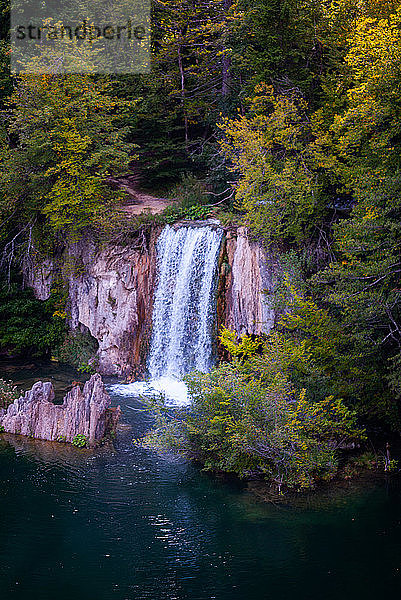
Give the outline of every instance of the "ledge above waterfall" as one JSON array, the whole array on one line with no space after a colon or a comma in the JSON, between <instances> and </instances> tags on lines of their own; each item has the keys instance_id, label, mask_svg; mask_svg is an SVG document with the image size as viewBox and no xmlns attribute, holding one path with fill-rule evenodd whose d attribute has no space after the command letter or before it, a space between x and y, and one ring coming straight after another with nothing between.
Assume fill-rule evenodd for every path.
<instances>
[{"instance_id":1,"label":"ledge above waterfall","mask_svg":"<svg viewBox=\"0 0 401 600\"><path fill-rule=\"evenodd\" d=\"M209 227L213 229L222 229L222 225L218 219L191 220L186 220L184 219L170 225L171 228L175 230L182 227L191 227L195 228L204 227Z\"/></svg>"}]
</instances>

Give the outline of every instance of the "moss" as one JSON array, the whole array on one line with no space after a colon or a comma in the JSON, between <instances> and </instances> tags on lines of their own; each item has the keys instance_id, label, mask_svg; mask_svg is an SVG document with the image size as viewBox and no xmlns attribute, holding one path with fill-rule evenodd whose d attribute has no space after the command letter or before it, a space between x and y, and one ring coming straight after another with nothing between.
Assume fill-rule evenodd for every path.
<instances>
[{"instance_id":1,"label":"moss","mask_svg":"<svg viewBox=\"0 0 401 600\"><path fill-rule=\"evenodd\" d=\"M88 441L87 437L83 434L77 434L73 439L71 443L75 446L78 447L82 448L87 446Z\"/></svg>"}]
</instances>

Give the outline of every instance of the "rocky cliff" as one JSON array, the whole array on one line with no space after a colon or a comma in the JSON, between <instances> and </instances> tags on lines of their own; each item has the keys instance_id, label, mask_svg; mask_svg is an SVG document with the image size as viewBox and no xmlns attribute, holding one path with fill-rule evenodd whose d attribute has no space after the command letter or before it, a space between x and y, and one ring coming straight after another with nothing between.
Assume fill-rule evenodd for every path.
<instances>
[{"instance_id":1,"label":"rocky cliff","mask_svg":"<svg viewBox=\"0 0 401 600\"><path fill-rule=\"evenodd\" d=\"M265 252L260 245L250 240L247 228L242 227L227 232L221 251L219 266L218 319L218 324L236 331L239 335L267 333L274 326L275 313L273 306L273 298L275 282L279 269L275 257Z\"/></svg>"},{"instance_id":2,"label":"rocky cliff","mask_svg":"<svg viewBox=\"0 0 401 600\"><path fill-rule=\"evenodd\" d=\"M83 390L77 385L66 395L61 405L54 404L54 389L50 382L37 382L24 396L17 399L0 415L0 423L6 432L28 436L42 440L71 442L77 434L82 434L86 436L89 446L93 446L110 432L114 430L117 425L120 409L110 409L110 397L105 389L100 375L95 374L85 383Z\"/></svg>"},{"instance_id":3,"label":"rocky cliff","mask_svg":"<svg viewBox=\"0 0 401 600\"><path fill-rule=\"evenodd\" d=\"M67 284L68 292L67 312L71 329L87 331L98 341L98 371L107 375L122 375L131 379L139 376L144 372L151 331L154 287L156 280L156 242L161 230L159 226L149 229L147 236L123 245L109 245L101 247L88 237L66 247L58 260L31 261L24 266L25 283L34 289L36 297L43 300L49 297L52 285L56 276ZM273 325L275 316L272 306L273 292L278 268L274 257L269 255L256 243L250 240L246 227L226 231L220 254L217 311L217 327L223 325L242 334L258 334L269 331Z\"/></svg>"},{"instance_id":4,"label":"rocky cliff","mask_svg":"<svg viewBox=\"0 0 401 600\"><path fill-rule=\"evenodd\" d=\"M109 245L104 248L100 247L89 237L67 247L57 262L48 260L24 266L25 283L34 289L37 298L43 300L49 297L52 284L56 274L66 282L68 290L67 312L70 326L72 330L80 329L89 332L98 342L97 362L99 373L111 375L138 376L143 369L151 327L154 282L156 274L156 239L159 232L158 228L153 228L148 238L134 241L123 246L117 245Z\"/></svg>"},{"instance_id":5,"label":"rocky cliff","mask_svg":"<svg viewBox=\"0 0 401 600\"><path fill-rule=\"evenodd\" d=\"M81 242L69 248L69 255L78 262L79 271L72 272L68 279L70 323L73 330L83 325L99 343L98 357L100 373L109 374L137 375L143 366L151 327L154 282L156 274L156 257L155 242L158 232L153 229L150 238L141 245L111 246L99 251L92 242L84 247Z\"/></svg>"}]
</instances>

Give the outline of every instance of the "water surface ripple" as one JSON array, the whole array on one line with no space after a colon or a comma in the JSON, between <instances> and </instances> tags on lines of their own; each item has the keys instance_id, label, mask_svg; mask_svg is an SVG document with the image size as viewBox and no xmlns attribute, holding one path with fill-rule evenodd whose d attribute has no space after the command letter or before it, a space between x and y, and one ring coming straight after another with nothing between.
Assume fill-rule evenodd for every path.
<instances>
[{"instance_id":1,"label":"water surface ripple","mask_svg":"<svg viewBox=\"0 0 401 600\"><path fill-rule=\"evenodd\" d=\"M382 484L370 490L348 491L316 507L302 508L278 507L260 503L240 485L227 483L203 473L187 463L168 456L161 457L132 445L131 441L149 426L149 416L138 410L142 406L133 398L116 398L122 405L125 420L133 429L120 432L114 453L104 449L92 453L67 446L3 435L0 440L0 518L1 526L0 563L0 597L4 600L11 598L115 600L192 600L337 599L370 599L400 591L400 554L401 512L400 489L395 485Z\"/></svg>"}]
</instances>

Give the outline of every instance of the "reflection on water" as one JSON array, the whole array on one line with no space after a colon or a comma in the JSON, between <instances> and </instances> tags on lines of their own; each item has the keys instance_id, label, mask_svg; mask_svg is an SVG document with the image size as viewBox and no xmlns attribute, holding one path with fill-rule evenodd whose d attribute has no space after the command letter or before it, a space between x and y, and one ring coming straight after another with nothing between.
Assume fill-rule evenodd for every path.
<instances>
[{"instance_id":1,"label":"reflection on water","mask_svg":"<svg viewBox=\"0 0 401 600\"><path fill-rule=\"evenodd\" d=\"M65 445L0 435L0 592L2 600L30 597L47 600L93 599L100 600L210 600L318 599L370 599L400 591L400 490L395 483L388 486L383 482L370 489L347 488L343 494L318 505L292 508L261 503L241 485L225 482L201 472L185 462L168 455L159 456L132 445L131 440L144 432L151 422L134 398L119 398L125 423L132 426L119 432L114 452L106 448L91 452Z\"/></svg>"},{"instance_id":2,"label":"reflection on water","mask_svg":"<svg viewBox=\"0 0 401 600\"><path fill-rule=\"evenodd\" d=\"M6 360L0 360L0 378L7 380L12 380L19 390L26 391L30 389L34 383L40 380L52 382L55 390L56 401L61 401L70 388L70 385L73 380L84 382L91 376L86 373L80 373L73 368L64 365L61 367L57 362L41 361L28 363L20 359Z\"/></svg>"},{"instance_id":3,"label":"reflection on water","mask_svg":"<svg viewBox=\"0 0 401 600\"><path fill-rule=\"evenodd\" d=\"M101 452L110 454L110 447L95 450L89 449L78 449L70 444L66 443L51 442L12 434L4 433L1 437L2 442L5 442L13 448L17 457L26 457L32 459L45 466L57 465L68 470L73 470L79 468L84 468L88 465L88 461L101 454Z\"/></svg>"}]
</instances>

